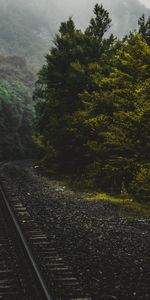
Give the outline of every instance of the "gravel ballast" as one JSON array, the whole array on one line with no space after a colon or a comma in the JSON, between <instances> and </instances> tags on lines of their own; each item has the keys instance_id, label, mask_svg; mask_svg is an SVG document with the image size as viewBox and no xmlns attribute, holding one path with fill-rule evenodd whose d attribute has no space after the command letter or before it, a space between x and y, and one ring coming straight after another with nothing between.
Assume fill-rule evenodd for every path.
<instances>
[{"instance_id":1,"label":"gravel ballast","mask_svg":"<svg viewBox=\"0 0 150 300\"><path fill-rule=\"evenodd\" d=\"M102 201L95 201L91 202L84 200L81 193L74 192L58 182L40 174L35 164L29 161L5 163L1 168L1 176L4 187L9 197L18 196L31 215L48 237L50 232L53 233L57 247L63 258L71 267L84 288L90 295L93 300L109 300L114 299L123 300L150 300L150 294L150 220L142 216L126 217L121 215L118 207L110 203Z\"/></svg>"}]
</instances>

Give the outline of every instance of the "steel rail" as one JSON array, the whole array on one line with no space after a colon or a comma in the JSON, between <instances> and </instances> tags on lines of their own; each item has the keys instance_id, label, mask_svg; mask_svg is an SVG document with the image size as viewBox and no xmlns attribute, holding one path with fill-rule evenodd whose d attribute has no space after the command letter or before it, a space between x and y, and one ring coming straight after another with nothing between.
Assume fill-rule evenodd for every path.
<instances>
[{"instance_id":1,"label":"steel rail","mask_svg":"<svg viewBox=\"0 0 150 300\"><path fill-rule=\"evenodd\" d=\"M25 238L17 220L16 221L15 215L11 207L8 202L7 197L6 199L5 193L1 184L0 185L0 192L2 196L4 204L9 214L11 221L15 228L15 230L21 245L24 253L30 266L30 268L33 275L34 273L34 280L36 284L37 289L39 293L40 299L45 300L53 300L53 299L48 290L41 274L38 268L31 252L28 246Z\"/></svg>"}]
</instances>

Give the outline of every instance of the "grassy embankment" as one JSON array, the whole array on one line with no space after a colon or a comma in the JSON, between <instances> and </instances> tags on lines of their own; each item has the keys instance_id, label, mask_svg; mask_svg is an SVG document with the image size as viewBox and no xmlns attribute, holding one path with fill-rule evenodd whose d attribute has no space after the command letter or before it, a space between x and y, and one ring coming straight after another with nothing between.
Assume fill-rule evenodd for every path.
<instances>
[{"instance_id":1,"label":"grassy embankment","mask_svg":"<svg viewBox=\"0 0 150 300\"><path fill-rule=\"evenodd\" d=\"M85 197L86 202L87 201L105 201L113 204L117 206L121 209L125 209L127 213L126 217L127 216L131 214L129 213L137 214L138 216L142 216L148 218L150 218L150 203L148 203L138 202L130 198L126 197L116 197L103 193L92 193Z\"/></svg>"}]
</instances>

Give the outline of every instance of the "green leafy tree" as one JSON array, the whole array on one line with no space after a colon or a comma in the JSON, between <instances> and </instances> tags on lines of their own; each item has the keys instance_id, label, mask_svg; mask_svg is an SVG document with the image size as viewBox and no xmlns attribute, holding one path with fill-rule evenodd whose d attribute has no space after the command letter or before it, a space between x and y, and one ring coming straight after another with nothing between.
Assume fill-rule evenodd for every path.
<instances>
[{"instance_id":1,"label":"green leafy tree","mask_svg":"<svg viewBox=\"0 0 150 300\"><path fill-rule=\"evenodd\" d=\"M149 84L150 49L141 35L136 35L131 35L122 47L115 55L112 61L112 66L109 76L100 79L99 76L95 77L95 81L98 87L97 91L89 92L84 92L82 96L82 100L85 105L85 109L82 113L81 126L88 127L88 131L86 144L88 148L87 152L90 159L85 173L88 178L92 178L101 188L108 191L120 193L124 187L130 192L130 184L134 177L140 165L148 162L149 138L150 134L148 117L149 113L149 93L148 95Z\"/></svg>"},{"instance_id":2,"label":"green leafy tree","mask_svg":"<svg viewBox=\"0 0 150 300\"><path fill-rule=\"evenodd\" d=\"M32 147L33 147L32 136L33 109L33 105L31 96L31 92L30 88L27 88L23 83L15 82L17 81L0 80L0 137L1 135L0 143L0 159L9 159L20 158L25 157L31 155Z\"/></svg>"}]
</instances>

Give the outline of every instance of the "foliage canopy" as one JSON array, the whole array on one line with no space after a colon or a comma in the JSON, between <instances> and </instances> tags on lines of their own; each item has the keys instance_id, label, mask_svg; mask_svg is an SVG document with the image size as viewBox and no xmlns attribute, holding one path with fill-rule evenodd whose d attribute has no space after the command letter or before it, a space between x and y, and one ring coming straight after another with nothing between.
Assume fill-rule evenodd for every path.
<instances>
[{"instance_id":1,"label":"foliage canopy","mask_svg":"<svg viewBox=\"0 0 150 300\"><path fill-rule=\"evenodd\" d=\"M40 71L35 93L35 98L39 98L36 110L36 140L45 153L44 160L53 171L77 177L90 186L96 185L103 191L114 193L131 193L141 199L150 199L150 190L148 186L149 176L150 126L149 122L150 108L149 96L150 82L150 58L149 35L149 18L147 22L143 15L139 21L139 32L131 34L122 41L118 41L113 35L105 35L111 24L109 14L103 7L97 4L94 9L94 16L84 33L77 29L72 19L62 23L59 32L56 36L54 46L46 57L46 63ZM137 188L140 182L141 188Z\"/></svg>"}]
</instances>

